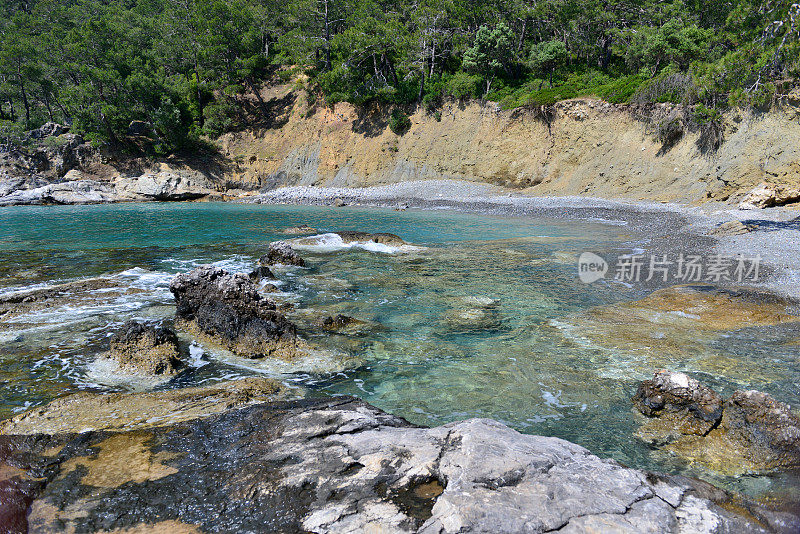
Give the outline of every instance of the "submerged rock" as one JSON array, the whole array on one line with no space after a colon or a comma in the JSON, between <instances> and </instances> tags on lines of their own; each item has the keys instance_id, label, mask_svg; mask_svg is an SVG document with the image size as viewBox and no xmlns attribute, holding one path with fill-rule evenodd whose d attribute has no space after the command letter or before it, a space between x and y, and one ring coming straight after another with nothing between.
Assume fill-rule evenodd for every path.
<instances>
[{"instance_id":1,"label":"submerged rock","mask_svg":"<svg viewBox=\"0 0 800 534\"><path fill-rule=\"evenodd\" d=\"M312 234L317 233L317 229L304 224L299 226L288 228L283 231L284 234L289 235L297 235Z\"/></svg>"},{"instance_id":2,"label":"submerged rock","mask_svg":"<svg viewBox=\"0 0 800 534\"><path fill-rule=\"evenodd\" d=\"M372 322L358 319L342 314L336 314L338 315L325 317L317 323L321 328L327 331L350 335L362 335L382 329L382 325Z\"/></svg>"},{"instance_id":3,"label":"submerged rock","mask_svg":"<svg viewBox=\"0 0 800 534\"><path fill-rule=\"evenodd\" d=\"M204 417L252 404L288 397L289 393L279 382L265 378L248 378L214 385L143 393L121 393L103 394L83 392L64 397L0 422L0 434L11 435L53 434L83 432L101 430L118 431L151 428Z\"/></svg>"},{"instance_id":4,"label":"submerged rock","mask_svg":"<svg viewBox=\"0 0 800 534\"><path fill-rule=\"evenodd\" d=\"M16 464L19 479L38 481L30 490L27 528L36 532L176 528L194 525L198 531L455 533L460 532L508 533L560 531L567 532L792 532L798 528L797 518L743 502L722 491L708 491L699 483L647 474L592 455L584 448L556 438L523 435L495 421L476 419L429 429L417 427L350 397L259 404L202 419L119 433L97 432L0 438L1 461ZM13 498L21 492L16 486L9 491ZM748 510L745 517L729 509Z\"/></svg>"},{"instance_id":5,"label":"submerged rock","mask_svg":"<svg viewBox=\"0 0 800 534\"><path fill-rule=\"evenodd\" d=\"M340 231L334 233L341 237L344 243L363 242L370 242L393 246L398 246L406 244L404 240L398 236L390 233L370 233L355 231Z\"/></svg>"},{"instance_id":6,"label":"submerged rock","mask_svg":"<svg viewBox=\"0 0 800 534\"><path fill-rule=\"evenodd\" d=\"M459 331L468 331L491 330L499 328L502 324L500 315L498 309L500 303L498 300L487 297L479 296L468 296L458 299L458 306L445 313L444 318L444 322L450 330Z\"/></svg>"},{"instance_id":7,"label":"submerged rock","mask_svg":"<svg viewBox=\"0 0 800 534\"><path fill-rule=\"evenodd\" d=\"M120 373L153 376L165 375L169 376L177 374L182 364L179 358L178 340L175 332L171 329L162 325L147 324L135 321L127 321L120 332L113 335L109 343L110 349L99 358L115 362Z\"/></svg>"},{"instance_id":8,"label":"submerged rock","mask_svg":"<svg viewBox=\"0 0 800 534\"><path fill-rule=\"evenodd\" d=\"M196 327L200 333L207 335L238 355L251 358L272 357L290 359L295 358L299 343L294 325L276 310L275 303L259 294L257 286L244 274L231 274L217 267L201 266L187 273L177 275L170 284L170 290L176 299L178 319Z\"/></svg>"},{"instance_id":9,"label":"submerged rock","mask_svg":"<svg viewBox=\"0 0 800 534\"><path fill-rule=\"evenodd\" d=\"M291 245L285 241L277 241L269 244L268 252L259 259L259 264L263 266L270 266L278 264L299 266L301 267L305 266L305 261L300 257L298 253L292 249Z\"/></svg>"},{"instance_id":10,"label":"submerged rock","mask_svg":"<svg viewBox=\"0 0 800 534\"><path fill-rule=\"evenodd\" d=\"M753 289L739 288L724 288L698 284L660 289L639 300L595 307L559 321L559 327L570 338L619 354L603 369L610 377L632 376L642 378L652 376L652 369L682 365L713 376L720 375L741 382L779 380L783 378L769 366L731 356L712 347L726 333L744 329L754 329L800 322L793 302L780 296Z\"/></svg>"},{"instance_id":11,"label":"submerged rock","mask_svg":"<svg viewBox=\"0 0 800 534\"><path fill-rule=\"evenodd\" d=\"M786 404L777 401L768 394L756 391L736 391L725 401L714 391L682 373L663 371L656 372L653 379L641 383L633 400L635 407L648 418L637 432L638 437L693 462L697 462L720 474L734 476L749 473L761 473L781 469L795 469L800 467L800 420Z\"/></svg>"}]
</instances>

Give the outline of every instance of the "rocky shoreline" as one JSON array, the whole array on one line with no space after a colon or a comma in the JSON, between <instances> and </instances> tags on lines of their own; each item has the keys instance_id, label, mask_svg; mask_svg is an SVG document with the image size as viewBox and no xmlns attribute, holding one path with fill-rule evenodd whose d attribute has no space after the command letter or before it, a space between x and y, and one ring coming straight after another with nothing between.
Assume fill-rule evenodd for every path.
<instances>
[{"instance_id":1,"label":"rocky shoreline","mask_svg":"<svg viewBox=\"0 0 800 534\"><path fill-rule=\"evenodd\" d=\"M797 532L800 521L794 502L773 508L693 479L635 470L591 454L587 449L561 439L521 434L494 420L472 419L432 428L416 426L352 397L313 398L268 379L248 379L209 386L125 394L77 393L0 422L0 524L10 525L9 532L167 531L172 532L355 532L372 531L440 533L471 532ZM768 473L800 467L800 423L789 407L757 392L736 392L727 401L684 374L660 372L641 385L633 403L647 419L637 437L687 457L749 461L747 473ZM207 265L175 276L169 286L176 303L175 329L222 346L244 359L278 359L308 370L306 357L316 351L269 296L269 281L276 281L272 268L300 268L306 262L296 250L314 238L272 242L250 275L232 273ZM150 387L183 371L182 349L171 325L128 322L109 341L109 350L97 359L114 364L118 374L153 380ZM468 327L491 328L496 322L496 301L474 297L463 302L468 308L446 319L460 330ZM398 236L384 233L337 232L342 243L401 247L409 245ZM42 304L72 290L75 285L11 295L4 300L8 306ZM315 328L331 332L362 325L357 319L339 315L318 319ZM783 319L756 305L745 310L767 321ZM721 325L714 308L705 317L710 329ZM288 230L289 234L308 233L307 226Z\"/></svg>"},{"instance_id":2,"label":"rocky shoreline","mask_svg":"<svg viewBox=\"0 0 800 534\"><path fill-rule=\"evenodd\" d=\"M79 395L58 400L0 423L0 524L13 525L10 531L85 532L113 530L188 532L214 531L411 532L797 532L800 518L794 502L776 510L695 480L638 471L592 455L586 449L560 439L523 435L495 421L475 419L433 428L417 427L354 398L300 399L275 382L247 379L233 384L125 395ZM788 209L736 210L585 198L532 198L492 185L452 180L430 180L359 189L296 187L240 196L239 201L251 203L458 210L488 214L598 220L649 231L648 247L652 252L761 253L767 276L751 285L794 299L800 294L800 257L797 253L797 217ZM206 266L177 276L169 286L178 306L175 325L129 323L110 339L109 351L96 360L119 376L135 377L148 389L178 376L183 368L175 329L247 359L278 359L295 370L342 369L354 363L342 355L321 351L302 337L270 295L275 264L300 268L305 263L290 243L303 247L309 237L272 243L250 276ZM663 451L735 476L799 468L800 425L788 406L757 392L736 392L727 400L683 374L658 375L642 386L634 402L644 420L636 437ZM87 203L132 200L186 200L218 197L166 172L161 178L140 180L151 193L119 196L120 186L76 179L39 186L2 196L0 203ZM473 299L442 319L455 330L498 326L497 301ZM392 234L337 232L340 242L399 247L408 245ZM342 314L319 318L313 327L326 332L378 327ZM35 292L0 299L0 316L21 306L36 307L48 298ZM756 307L743 315L779 322L786 305L782 299L775 312ZM713 306L697 316L712 331L724 323ZM753 296L704 295L702 288L686 288L696 302ZM658 303L644 300L630 306L626 313L659 311ZM303 226L286 230L289 235L315 234L314 228ZM599 336L611 322L597 309Z\"/></svg>"},{"instance_id":3,"label":"rocky shoreline","mask_svg":"<svg viewBox=\"0 0 800 534\"><path fill-rule=\"evenodd\" d=\"M569 532L736 533L797 532L800 519L787 511L773 510L695 480L638 471L592 455L586 449L560 439L520 434L493 420L474 419L433 428L417 427L348 396L330 399L271 401L198 418L198 412L155 426L107 429L99 419L85 432L34 433L31 416L5 423L0 440L0 516L13 532L92 532L122 529L133 532L362 532L366 531L440 533L473 532L518 533ZM138 403L138 420L143 420L164 394L181 395L179 391L150 395L149 403ZM64 401L40 410L33 420L59 414ZM93 399L78 399L72 404L95 403ZM185 393L203 399L199 390Z\"/></svg>"}]
</instances>

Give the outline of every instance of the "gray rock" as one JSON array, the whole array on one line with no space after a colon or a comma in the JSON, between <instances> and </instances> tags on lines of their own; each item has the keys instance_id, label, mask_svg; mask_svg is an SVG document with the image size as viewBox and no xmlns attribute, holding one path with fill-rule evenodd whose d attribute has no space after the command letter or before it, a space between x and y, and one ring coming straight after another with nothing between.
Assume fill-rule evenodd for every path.
<instances>
[{"instance_id":1,"label":"gray rock","mask_svg":"<svg viewBox=\"0 0 800 534\"><path fill-rule=\"evenodd\" d=\"M4 448L22 470L41 477L34 488L9 486L8 496L28 489L33 500L27 519L31 531L88 531L194 525L202 531L352 533L369 532L470 533L615 532L758 533L771 531L797 532L797 517L778 514L717 489L685 479L648 474L592 455L584 448L556 438L523 435L493 420L475 419L429 429L417 427L350 397L260 404L198 420L109 435L105 432L25 438L5 437ZM115 451L136 451L131 469L120 469ZM720 506L735 502L748 516L738 516ZM104 483L103 492L91 491L91 484Z\"/></svg>"},{"instance_id":2,"label":"gray rock","mask_svg":"<svg viewBox=\"0 0 800 534\"><path fill-rule=\"evenodd\" d=\"M43 139L48 137L61 135L69 131L69 127L52 122L48 122L38 128L30 131L28 134L32 139Z\"/></svg>"},{"instance_id":3,"label":"gray rock","mask_svg":"<svg viewBox=\"0 0 800 534\"><path fill-rule=\"evenodd\" d=\"M116 187L121 197L134 200L150 200L171 201L188 200L201 198L216 192L213 181L202 173L197 171L166 168L158 172L148 172L138 176L124 176L119 178L116 183Z\"/></svg>"},{"instance_id":4,"label":"gray rock","mask_svg":"<svg viewBox=\"0 0 800 534\"><path fill-rule=\"evenodd\" d=\"M0 198L0 206L23 204L86 204L112 202L119 200L115 190L107 184L91 180L74 181L49 184L31 189L18 189Z\"/></svg>"}]
</instances>

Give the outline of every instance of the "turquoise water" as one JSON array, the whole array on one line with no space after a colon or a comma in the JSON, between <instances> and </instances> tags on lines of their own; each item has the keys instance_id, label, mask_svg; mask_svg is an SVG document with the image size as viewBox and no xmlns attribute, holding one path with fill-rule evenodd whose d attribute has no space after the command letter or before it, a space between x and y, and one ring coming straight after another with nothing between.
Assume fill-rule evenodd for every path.
<instances>
[{"instance_id":1,"label":"turquoise water","mask_svg":"<svg viewBox=\"0 0 800 534\"><path fill-rule=\"evenodd\" d=\"M320 231L351 230L394 233L419 248L388 254L357 249L302 251L309 268L276 269L282 283L275 299L295 306L289 313L305 337L320 347L356 358L351 368L329 372L280 374L279 370L224 356L207 347L194 348L191 369L163 387L181 387L260 373L277 377L306 395L351 394L418 424L433 425L469 417L493 417L523 432L560 436L632 466L697 475L754 495L783 486L786 481L760 477L726 479L655 453L632 436L637 427L629 402L638 382L661 366L690 372L725 393L741 387L762 389L789 403L800 404L800 329L788 325L705 332L665 325L659 336L628 347L617 342L622 335L641 335L623 321L599 324L589 311L644 297L647 290L615 284L584 285L577 280L576 257L583 251L618 254L649 246L647 240L618 221L505 218L436 211L404 211L200 203L166 204L153 203L100 206L0 208L0 294L92 277L106 279L105 287L73 290L52 304L30 306L0 317L0 418L77 390L113 391L126 388L105 382L91 372L90 363L106 346L108 334L129 318L171 318L174 311L167 285L174 274L204 263L216 263L233 272L249 272L270 241L290 238L283 230L306 223ZM323 333L314 322L338 312L369 322L375 327L352 336Z\"/></svg>"}]
</instances>

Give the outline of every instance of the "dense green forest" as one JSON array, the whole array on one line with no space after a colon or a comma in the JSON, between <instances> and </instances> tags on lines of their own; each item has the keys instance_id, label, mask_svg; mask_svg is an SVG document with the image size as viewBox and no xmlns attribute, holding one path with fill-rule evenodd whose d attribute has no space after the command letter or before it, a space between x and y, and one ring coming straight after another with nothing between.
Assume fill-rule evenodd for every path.
<instances>
[{"instance_id":1,"label":"dense green forest","mask_svg":"<svg viewBox=\"0 0 800 534\"><path fill-rule=\"evenodd\" d=\"M257 92L264 81L293 81L319 106L345 100L361 106L377 101L396 108L393 124L401 130L404 114L419 106L434 115L445 100L480 98L498 102L505 108L545 106L564 98L593 95L614 102L677 102L687 105L696 124L712 123L730 106L766 108L791 89L800 71L800 4L787 0L451 0L0 0L0 128L7 133L32 128L48 120L67 123L97 142L118 142L133 119L152 123L162 151L176 150L198 139L243 126L246 116L244 102L257 103L250 118L267 109Z\"/></svg>"}]
</instances>

